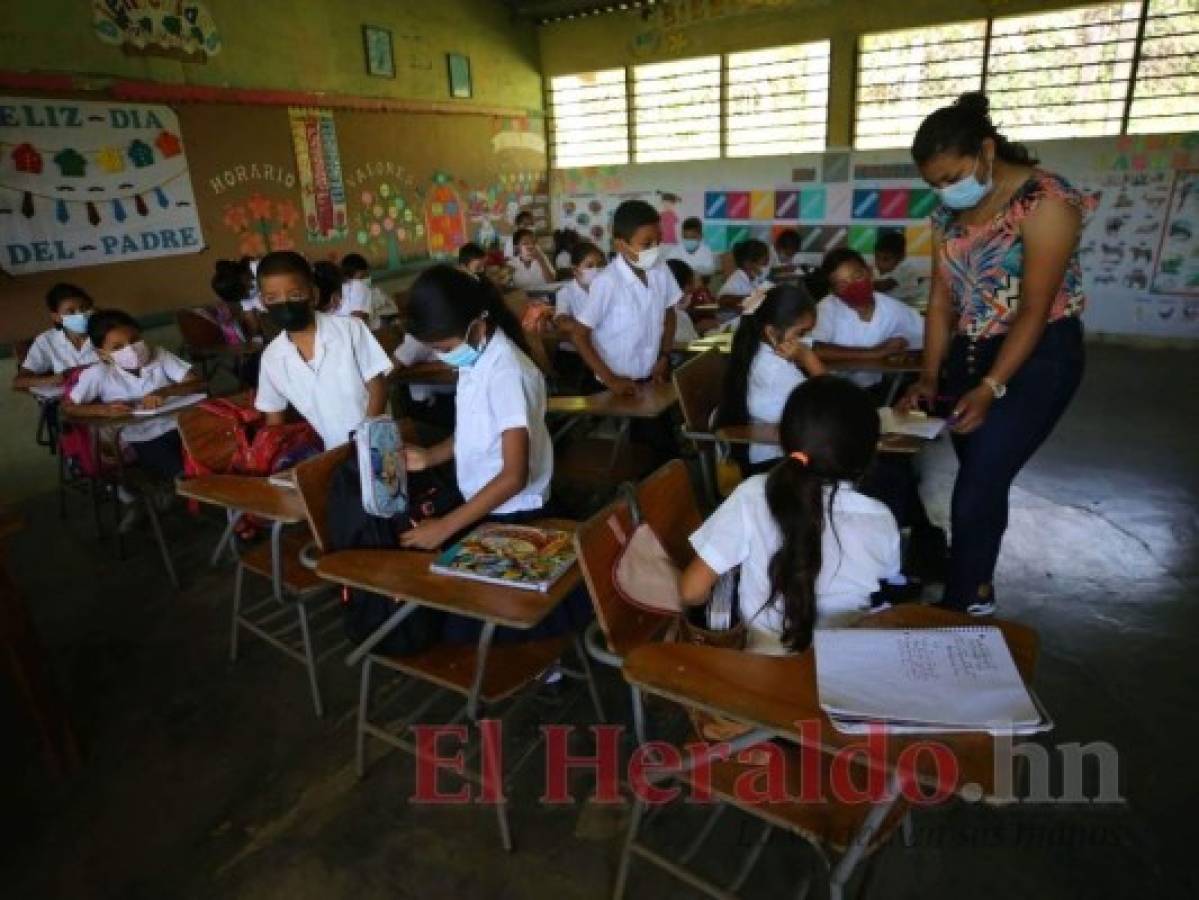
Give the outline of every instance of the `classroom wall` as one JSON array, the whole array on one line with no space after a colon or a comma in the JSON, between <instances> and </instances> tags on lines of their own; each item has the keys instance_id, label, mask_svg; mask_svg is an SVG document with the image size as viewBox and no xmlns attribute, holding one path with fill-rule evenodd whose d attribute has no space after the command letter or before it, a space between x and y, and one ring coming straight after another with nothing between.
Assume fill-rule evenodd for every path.
<instances>
[{"instance_id":1,"label":"classroom wall","mask_svg":"<svg viewBox=\"0 0 1199 900\"><path fill-rule=\"evenodd\" d=\"M315 259L336 258L352 250L364 253L376 268L390 271L452 252L464 239L509 232L517 207L532 205L546 224L546 164L541 92L533 26L513 23L501 5L483 0L302 2L213 0L207 4L222 34L221 50L202 64L131 55L99 41L93 33L89 4L48 0L39 4L0 4L0 75L16 70L67 71L77 76L70 91L0 89L0 104L15 97L105 100L124 88L94 76L155 79L178 120L203 237L200 252L128 262L67 268L14 277L0 270L0 344L29 336L46 327L42 297L50 285L63 279L84 285L99 301L144 316L213 300L207 287L215 260L293 247ZM344 237L322 242L308 239L302 216L301 182L286 106L245 102L179 102L171 92L173 85L336 93L333 117L345 186L348 228ZM364 74L362 23L389 27L393 33L396 79L373 78ZM450 99L445 53L464 52L471 60L474 97ZM365 96L403 103L404 108L366 111L339 105ZM433 220L447 212L461 221L437 245ZM85 214L81 205L68 207L75 222ZM105 204L96 204L102 220L113 212ZM53 150L43 154L49 172ZM21 201L14 193L7 213Z\"/></svg>"},{"instance_id":2,"label":"classroom wall","mask_svg":"<svg viewBox=\"0 0 1199 900\"><path fill-rule=\"evenodd\" d=\"M481 0L204 0L222 40L219 52L200 63L128 54L99 40L93 31L92 3L75 0L6 1L0 4L0 69L143 79L161 83L250 88L293 89L406 99L448 100L445 53L462 53L471 57L475 103L540 109L542 103L534 26L513 21L502 3ZM364 23L392 30L396 70L395 79L368 76L364 67L362 28Z\"/></svg>"}]
</instances>

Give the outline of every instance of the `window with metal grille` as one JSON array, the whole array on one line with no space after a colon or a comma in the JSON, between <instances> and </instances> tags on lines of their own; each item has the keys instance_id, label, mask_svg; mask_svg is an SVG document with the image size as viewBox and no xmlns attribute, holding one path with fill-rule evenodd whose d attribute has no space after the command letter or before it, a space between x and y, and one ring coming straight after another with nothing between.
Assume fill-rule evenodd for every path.
<instances>
[{"instance_id":1,"label":"window with metal grille","mask_svg":"<svg viewBox=\"0 0 1199 900\"><path fill-rule=\"evenodd\" d=\"M644 162L716 158L720 157L721 111L721 57L716 55L685 60L634 66L633 71L634 160Z\"/></svg>"},{"instance_id":2,"label":"window with metal grille","mask_svg":"<svg viewBox=\"0 0 1199 900\"><path fill-rule=\"evenodd\" d=\"M788 154L824 150L826 143L829 81L830 41L818 41L755 51L729 54L727 58L725 135L726 155L732 157Z\"/></svg>"},{"instance_id":3,"label":"window with metal grille","mask_svg":"<svg viewBox=\"0 0 1199 900\"><path fill-rule=\"evenodd\" d=\"M556 168L583 167L599 165L624 164L629 161L629 137L626 76L624 67L594 72L551 77L549 102L551 117L552 164Z\"/></svg>"},{"instance_id":4,"label":"window with metal grille","mask_svg":"<svg viewBox=\"0 0 1199 900\"><path fill-rule=\"evenodd\" d=\"M962 92L981 89L986 35L986 20L976 20L939 26L864 35L859 39L854 147L858 149L909 147L916 130L923 119L936 108L949 104Z\"/></svg>"},{"instance_id":5,"label":"window with metal grille","mask_svg":"<svg viewBox=\"0 0 1199 900\"><path fill-rule=\"evenodd\" d=\"M1150 0L1148 9L1127 129L1129 133L1154 133L1192 131L1199 130L1199 0Z\"/></svg>"},{"instance_id":6,"label":"window with metal grille","mask_svg":"<svg viewBox=\"0 0 1199 900\"><path fill-rule=\"evenodd\" d=\"M1141 2L1116 2L1037 14L993 19L987 62L986 89L995 123L1005 135L1018 139L1045 139L1119 134L1132 71Z\"/></svg>"}]
</instances>

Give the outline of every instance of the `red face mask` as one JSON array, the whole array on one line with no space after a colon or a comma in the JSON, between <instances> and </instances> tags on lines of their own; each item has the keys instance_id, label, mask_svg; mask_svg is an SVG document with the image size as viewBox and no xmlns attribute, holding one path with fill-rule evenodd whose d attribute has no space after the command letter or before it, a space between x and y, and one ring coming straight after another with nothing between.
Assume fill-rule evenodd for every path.
<instances>
[{"instance_id":1,"label":"red face mask","mask_svg":"<svg viewBox=\"0 0 1199 900\"><path fill-rule=\"evenodd\" d=\"M861 308L872 302L874 293L872 283L866 279L851 282L838 289L837 296L850 307L856 309Z\"/></svg>"}]
</instances>

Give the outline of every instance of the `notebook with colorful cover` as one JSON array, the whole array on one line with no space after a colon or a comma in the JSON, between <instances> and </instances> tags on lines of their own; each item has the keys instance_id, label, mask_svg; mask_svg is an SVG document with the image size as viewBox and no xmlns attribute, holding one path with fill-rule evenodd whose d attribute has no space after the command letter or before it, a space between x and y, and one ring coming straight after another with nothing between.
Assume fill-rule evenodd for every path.
<instances>
[{"instance_id":1,"label":"notebook with colorful cover","mask_svg":"<svg viewBox=\"0 0 1199 900\"><path fill-rule=\"evenodd\" d=\"M524 590L547 591L576 562L571 533L565 531L496 523L482 525L474 529L462 540L441 553L431 566L432 572L481 581Z\"/></svg>"}]
</instances>

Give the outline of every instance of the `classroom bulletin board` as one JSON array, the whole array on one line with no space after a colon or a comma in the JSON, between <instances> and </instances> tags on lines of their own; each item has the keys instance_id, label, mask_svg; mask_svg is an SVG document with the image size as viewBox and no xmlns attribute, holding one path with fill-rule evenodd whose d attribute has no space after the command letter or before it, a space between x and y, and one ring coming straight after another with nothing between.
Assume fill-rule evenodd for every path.
<instances>
[{"instance_id":1,"label":"classroom bulletin board","mask_svg":"<svg viewBox=\"0 0 1199 900\"><path fill-rule=\"evenodd\" d=\"M47 327L43 296L54 282L68 280L86 288L101 306L116 306L138 316L213 302L209 284L215 260L296 248L314 260L337 259L351 250L362 253L377 269L452 257L465 240L491 241L511 232L517 210L531 206L541 227L549 226L547 163L543 140L502 140L515 129L514 122L485 115L438 112L374 112L334 109L331 118L344 192L344 226L313 241L308 233L304 185L293 139L293 118L286 107L200 103L172 105L187 152L187 166L204 243L193 252L171 257L19 275L0 270L0 343L34 335Z\"/></svg>"}]
</instances>

